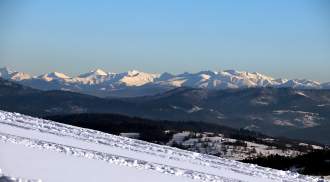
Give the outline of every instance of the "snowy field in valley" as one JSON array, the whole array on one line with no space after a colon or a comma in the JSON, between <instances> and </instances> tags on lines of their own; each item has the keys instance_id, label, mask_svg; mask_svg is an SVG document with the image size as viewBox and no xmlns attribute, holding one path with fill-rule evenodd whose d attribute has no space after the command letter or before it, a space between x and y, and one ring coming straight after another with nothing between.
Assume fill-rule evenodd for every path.
<instances>
[{"instance_id":1,"label":"snowy field in valley","mask_svg":"<svg viewBox=\"0 0 330 182\"><path fill-rule=\"evenodd\" d=\"M292 172L276 170L216 157L187 151L137 140L121 137L93 130L76 127L14 113L0 111L0 168L3 174L24 179L28 179L51 182L78 181L151 181L163 182L190 181L223 181L227 182L245 181L249 182L296 181L323 181L315 177L301 175Z\"/></svg>"},{"instance_id":2,"label":"snowy field in valley","mask_svg":"<svg viewBox=\"0 0 330 182\"><path fill-rule=\"evenodd\" d=\"M264 140L273 141L276 139L268 138L264 139L260 139L260 141L252 141L254 140L247 141L241 138L237 139L226 137L222 133L204 132L202 133L198 132L184 131L173 134L172 138L166 145L170 146L174 146L183 149L191 151L200 153L213 155L221 157L228 159L237 160L243 160L252 157L267 156L271 155L290 156L295 156L299 155L303 153L293 148L280 148L275 145L271 145L270 141L268 145L263 144ZM320 146L312 145L308 144L304 144L305 148L310 147L316 149L324 149Z\"/></svg>"}]
</instances>

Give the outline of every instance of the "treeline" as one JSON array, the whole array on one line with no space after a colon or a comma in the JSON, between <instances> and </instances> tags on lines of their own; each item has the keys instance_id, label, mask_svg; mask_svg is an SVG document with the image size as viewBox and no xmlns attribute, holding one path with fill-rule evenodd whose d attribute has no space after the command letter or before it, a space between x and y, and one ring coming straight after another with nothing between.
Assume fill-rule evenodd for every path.
<instances>
[{"instance_id":1,"label":"treeline","mask_svg":"<svg viewBox=\"0 0 330 182\"><path fill-rule=\"evenodd\" d=\"M263 137L267 137L263 135L255 132L244 130L239 130L219 125L202 122L186 121L157 121L135 117L131 117L122 115L114 114L74 114L70 115L62 115L46 117L45 119L48 119L62 123L68 124L81 127L88 128L112 134L118 135L121 133L132 132L136 132L140 133L140 139L150 142L159 143L165 143L169 141L172 137L174 133L185 131L198 132L207 132L220 133L227 137L252 138Z\"/></svg>"},{"instance_id":2,"label":"treeline","mask_svg":"<svg viewBox=\"0 0 330 182\"><path fill-rule=\"evenodd\" d=\"M283 170L291 170L296 171L302 174L309 175L325 176L330 175L330 150L315 150L306 154L294 157L289 157L276 155L272 155L265 157L261 157L253 158L242 160L242 162L251 163L266 167L268 167Z\"/></svg>"},{"instance_id":3,"label":"treeline","mask_svg":"<svg viewBox=\"0 0 330 182\"><path fill-rule=\"evenodd\" d=\"M307 146L299 146L300 141L278 138L269 141L269 136L264 135L256 132L242 129L235 129L215 124L202 122L188 121L158 121L115 114L90 114L86 113L84 114L61 115L48 117L45 119L48 119L59 122L76 126L97 130L112 134L118 135L121 133L132 132L136 132L140 133L140 139L145 141L163 144L168 142L172 138L173 134L184 131L197 132L201 133L204 132L211 132L215 134L221 134L225 137L245 141L249 141L276 147L280 149L287 149L289 144L291 149L305 152L311 149Z\"/></svg>"}]
</instances>

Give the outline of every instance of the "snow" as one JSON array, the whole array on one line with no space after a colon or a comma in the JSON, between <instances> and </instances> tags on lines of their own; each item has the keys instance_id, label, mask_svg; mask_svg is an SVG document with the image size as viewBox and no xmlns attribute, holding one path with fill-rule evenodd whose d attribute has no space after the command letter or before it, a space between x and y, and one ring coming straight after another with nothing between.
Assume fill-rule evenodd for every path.
<instances>
[{"instance_id":1,"label":"snow","mask_svg":"<svg viewBox=\"0 0 330 182\"><path fill-rule=\"evenodd\" d=\"M87 159L87 160L82 157L68 155L53 151L36 149L37 148L28 148L23 145L19 145L10 143L0 143L1 150L0 153L1 165L5 166L6 172L14 175L18 173L25 178L34 179L36 175L42 181L52 181L56 182L75 181L103 181L116 179L118 181L136 181L137 178L141 181L146 181L151 180L164 182L173 181L175 182L180 181L184 181L188 182L193 181L192 179L163 174L154 172L150 170L137 170L134 168L122 165L112 163L108 163L100 160ZM16 155L13 163L13 158L12 155ZM24 151L22 152L16 152L18 151Z\"/></svg>"},{"instance_id":2,"label":"snow","mask_svg":"<svg viewBox=\"0 0 330 182\"><path fill-rule=\"evenodd\" d=\"M274 126L275 125L282 126L296 126L288 120L281 120L277 119L273 121Z\"/></svg>"},{"instance_id":3,"label":"snow","mask_svg":"<svg viewBox=\"0 0 330 182\"><path fill-rule=\"evenodd\" d=\"M21 176L28 179L40 179L44 181L105 181L111 179L119 181L168 181L254 181L260 181L264 182L271 181L318 181L319 179L315 177L299 175L299 174L287 171L281 171L238 162L230 160L183 150L175 148L153 144L146 142L108 134L94 130L86 129L35 118L15 113L0 111L0 167L4 172L10 176Z\"/></svg>"},{"instance_id":4,"label":"snow","mask_svg":"<svg viewBox=\"0 0 330 182\"><path fill-rule=\"evenodd\" d=\"M77 77L81 78L84 78L98 76L107 76L108 74L104 71L103 70L98 68L98 69L90 71L90 72L82 74Z\"/></svg>"},{"instance_id":5,"label":"snow","mask_svg":"<svg viewBox=\"0 0 330 182\"><path fill-rule=\"evenodd\" d=\"M306 128L314 127L319 125L318 121L325 119L322 117L320 117L318 113L307 112L303 111L289 110L277 110L273 111L273 113L279 116L284 115L290 115L294 117L291 121L287 120L276 119L272 122L277 125L288 126L295 126L299 127L300 126Z\"/></svg>"},{"instance_id":6,"label":"snow","mask_svg":"<svg viewBox=\"0 0 330 182\"><path fill-rule=\"evenodd\" d=\"M151 74L142 72L135 70L131 70L124 74L122 78L118 81L121 83L122 83L127 86L141 86L145 84L150 83L154 81L154 79L158 78L160 76L157 74Z\"/></svg>"},{"instance_id":7,"label":"snow","mask_svg":"<svg viewBox=\"0 0 330 182\"><path fill-rule=\"evenodd\" d=\"M203 110L204 109L198 106L194 106L188 109L181 107L173 105L170 105L171 108L185 112L190 114L196 112Z\"/></svg>"},{"instance_id":8,"label":"snow","mask_svg":"<svg viewBox=\"0 0 330 182\"><path fill-rule=\"evenodd\" d=\"M51 81L55 79L56 80L60 79L61 80L69 79L70 77L66 75L63 73L56 72L53 72L49 73L39 76L39 78L44 80L47 81Z\"/></svg>"},{"instance_id":9,"label":"snow","mask_svg":"<svg viewBox=\"0 0 330 182\"><path fill-rule=\"evenodd\" d=\"M301 96L308 97L310 96L308 96L301 91L297 91L296 94Z\"/></svg>"},{"instance_id":10,"label":"snow","mask_svg":"<svg viewBox=\"0 0 330 182\"><path fill-rule=\"evenodd\" d=\"M167 73L159 74L142 72L142 71L133 70L121 73L112 73L99 69L94 70L71 78L63 73L55 72L50 73L39 76L31 76L25 73L12 71L7 68L0 68L0 77L19 82L24 81L34 87L39 88L37 84L40 79L46 82L39 86L46 84L49 84L50 89L53 84L62 84L60 87L70 88L72 90L79 88L83 91L86 89L92 89L87 86L94 85L96 90L100 91L100 88L111 88L115 90L123 88L123 87L152 86L156 88L160 87L167 88L186 86L184 87L217 89L240 88L261 87L271 87L280 88L285 87L300 89L329 89L329 83L324 83L322 84L318 82L304 79L295 79L291 80L283 79L276 79L260 73L231 70L219 71L202 71L195 73L190 73L186 72L181 74L174 75ZM257 101L256 104L265 105L269 103L262 101ZM298 95L307 96L302 92L297 92ZM60 80L60 83L53 83L52 80ZM104 89L106 92L108 89Z\"/></svg>"},{"instance_id":11,"label":"snow","mask_svg":"<svg viewBox=\"0 0 330 182\"><path fill-rule=\"evenodd\" d=\"M202 110L204 109L198 106L194 106L189 110L186 112L190 113L197 112L201 110Z\"/></svg>"},{"instance_id":12,"label":"snow","mask_svg":"<svg viewBox=\"0 0 330 182\"><path fill-rule=\"evenodd\" d=\"M183 142L184 139L190 135L190 132L180 132L182 133L177 133L173 135L173 140L172 138L173 141L178 143Z\"/></svg>"},{"instance_id":13,"label":"snow","mask_svg":"<svg viewBox=\"0 0 330 182\"><path fill-rule=\"evenodd\" d=\"M273 101L274 99L270 96L261 96L257 97L255 99L251 100L251 104L256 105L261 105L265 106L270 105Z\"/></svg>"},{"instance_id":14,"label":"snow","mask_svg":"<svg viewBox=\"0 0 330 182\"><path fill-rule=\"evenodd\" d=\"M275 146L266 145L258 143L225 137L221 134L210 132L202 132L204 133L194 132L185 131L183 132L175 133L172 138L166 145L173 146L173 144L181 146L186 149L190 151L198 152L206 154L210 154L226 158L226 159L241 160L246 159L251 157L264 156L268 156L274 154L285 156L296 156L302 154L302 153L296 150L287 148L288 149L279 148ZM264 140L267 141L275 141L271 137ZM317 147L321 148L323 147L317 146L312 147L318 148ZM239 142L240 144L235 143Z\"/></svg>"},{"instance_id":15,"label":"snow","mask_svg":"<svg viewBox=\"0 0 330 182\"><path fill-rule=\"evenodd\" d=\"M31 76L29 74L21 72L15 72L11 74L11 79L17 81L19 81L31 79Z\"/></svg>"},{"instance_id":16,"label":"snow","mask_svg":"<svg viewBox=\"0 0 330 182\"><path fill-rule=\"evenodd\" d=\"M280 87L299 88L297 89L318 89L322 88L322 84L318 82L310 80L302 79L292 79L294 80L289 80L286 82L280 85Z\"/></svg>"},{"instance_id":17,"label":"snow","mask_svg":"<svg viewBox=\"0 0 330 182\"><path fill-rule=\"evenodd\" d=\"M313 149L320 150L325 149L323 147L315 145L311 145Z\"/></svg>"}]
</instances>

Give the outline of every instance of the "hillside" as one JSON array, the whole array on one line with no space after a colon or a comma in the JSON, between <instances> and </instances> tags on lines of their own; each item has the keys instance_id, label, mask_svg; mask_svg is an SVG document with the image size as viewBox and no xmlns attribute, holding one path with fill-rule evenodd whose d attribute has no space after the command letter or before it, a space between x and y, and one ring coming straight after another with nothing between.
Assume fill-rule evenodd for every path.
<instances>
[{"instance_id":1,"label":"hillside","mask_svg":"<svg viewBox=\"0 0 330 182\"><path fill-rule=\"evenodd\" d=\"M251 181L255 182L260 181L265 182L270 181L323 181L315 177L301 175L287 171L281 171L233 161L221 158L154 144L150 143L107 134L93 130L79 128L50 121L35 118L15 113L0 111L0 123L1 169L9 176L22 176L28 179L40 179L46 181L88 181L93 180L102 181L113 178L123 181L130 181L138 179L145 181L227 181L235 182L238 181Z\"/></svg>"},{"instance_id":2,"label":"hillside","mask_svg":"<svg viewBox=\"0 0 330 182\"><path fill-rule=\"evenodd\" d=\"M132 136L141 140L164 145L172 146L191 151L213 155L229 159L240 160L256 157L267 156L275 154L282 156L294 156L301 155L316 149L323 149L328 147L315 143L308 144L304 141L300 141L284 138L275 138L247 130L241 129L239 130L227 127L209 123L196 122L188 121L184 122L174 121L157 121L134 117L129 117L121 115L111 114L73 114L71 115L65 115L46 117L46 119L85 128L93 129L111 134L127 136Z\"/></svg>"}]
</instances>

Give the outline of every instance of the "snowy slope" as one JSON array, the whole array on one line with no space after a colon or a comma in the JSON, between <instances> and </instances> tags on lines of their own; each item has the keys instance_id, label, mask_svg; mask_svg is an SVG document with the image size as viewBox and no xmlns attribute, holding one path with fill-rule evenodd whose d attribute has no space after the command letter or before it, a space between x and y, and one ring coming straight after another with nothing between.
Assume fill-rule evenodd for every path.
<instances>
[{"instance_id":1,"label":"snowy slope","mask_svg":"<svg viewBox=\"0 0 330 182\"><path fill-rule=\"evenodd\" d=\"M55 72L45 74L38 76L31 76L25 73L12 71L7 68L0 68L0 77L21 83L28 86L39 89L46 90L62 89L76 91L84 93L109 92L117 91L121 89L136 89L136 87L142 89L144 88L145 95L151 95L146 92L152 92L151 94L155 94L159 89L166 90L170 88L181 87L203 88L216 89L241 88L260 87L284 87L300 89L329 89L329 83L321 83L314 81L303 79L294 79L290 80L286 79L277 79L255 72L252 73L243 71L229 70L214 72L216 71L202 71L195 73L185 73L174 75L167 73L159 74L147 73L135 70L121 73L112 73L99 69L94 70L87 73L81 74L75 77L70 77L63 73Z\"/></svg>"},{"instance_id":2,"label":"snowy slope","mask_svg":"<svg viewBox=\"0 0 330 182\"><path fill-rule=\"evenodd\" d=\"M54 122L35 118L15 113L0 111L0 167L6 175L13 176L17 176L29 179L40 179L44 181L122 181L214 181L258 181L262 182L273 181L319 181L319 179L290 172L276 170L242 163L212 156L200 154L169 147L112 135L97 131L61 124Z\"/></svg>"}]
</instances>

